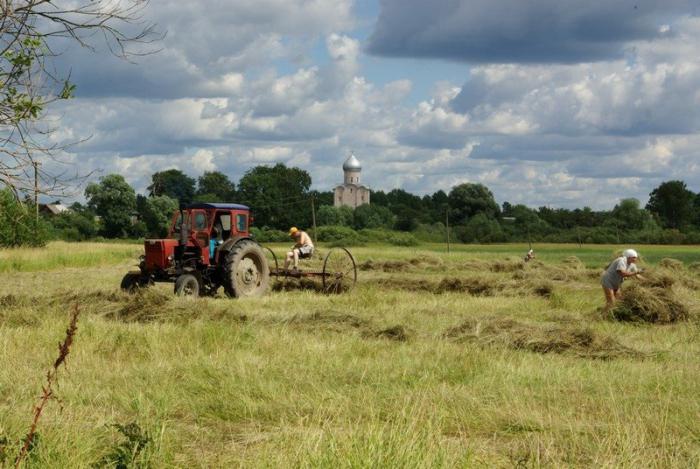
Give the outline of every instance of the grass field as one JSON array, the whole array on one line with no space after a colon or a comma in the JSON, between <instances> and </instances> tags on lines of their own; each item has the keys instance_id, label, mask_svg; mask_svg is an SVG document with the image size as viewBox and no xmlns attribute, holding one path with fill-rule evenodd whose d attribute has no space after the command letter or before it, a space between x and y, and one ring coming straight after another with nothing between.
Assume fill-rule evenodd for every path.
<instances>
[{"instance_id":1,"label":"grass field","mask_svg":"<svg viewBox=\"0 0 700 469\"><path fill-rule=\"evenodd\" d=\"M132 267L142 248L134 245L53 243L44 249L0 250L0 466L12 466L19 442L27 432L47 371L55 359L74 304L82 311L67 368L60 370L56 398L48 403L38 428L39 438L27 461L29 467L113 467L122 462L147 467L700 467L700 298L698 294L700 251L696 246L637 246L649 272L665 257L680 259L686 266L667 271L683 282L673 287L691 311L691 320L669 325L623 323L604 318L598 310L604 301L597 277L619 246L537 245L537 261L522 265L523 245L453 246L450 255L439 244L407 248L372 246L352 249L360 268L358 285L350 294L326 295L292 286L259 299L231 300L224 297L193 299L172 297L172 285L159 285L142 295L129 296L117 291L122 275Z\"/></svg>"}]
</instances>

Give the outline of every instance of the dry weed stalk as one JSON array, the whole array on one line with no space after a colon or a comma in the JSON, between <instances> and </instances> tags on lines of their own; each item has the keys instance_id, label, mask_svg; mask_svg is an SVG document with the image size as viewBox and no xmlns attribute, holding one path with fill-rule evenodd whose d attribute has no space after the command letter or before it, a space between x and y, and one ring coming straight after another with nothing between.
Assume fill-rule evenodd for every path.
<instances>
[{"instance_id":1,"label":"dry weed stalk","mask_svg":"<svg viewBox=\"0 0 700 469\"><path fill-rule=\"evenodd\" d=\"M53 396L53 385L56 379L59 366L64 365L71 348L77 328L77 323L80 311L78 305L75 304L66 333L64 341L58 345L59 350L59 354L53 365L46 374L46 383L42 389L42 395L40 399L39 404L35 407L33 420L28 433L25 438L23 445L15 461L15 469L19 468L22 462L26 457L32 445L36 432L37 425L40 417L46 404Z\"/></svg>"}]
</instances>

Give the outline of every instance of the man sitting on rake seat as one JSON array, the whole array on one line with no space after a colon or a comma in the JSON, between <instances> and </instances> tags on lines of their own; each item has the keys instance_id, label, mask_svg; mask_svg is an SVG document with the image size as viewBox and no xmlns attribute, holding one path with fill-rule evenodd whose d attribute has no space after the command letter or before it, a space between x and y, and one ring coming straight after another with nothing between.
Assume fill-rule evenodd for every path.
<instances>
[{"instance_id":1,"label":"man sitting on rake seat","mask_svg":"<svg viewBox=\"0 0 700 469\"><path fill-rule=\"evenodd\" d=\"M306 232L302 231L295 227L290 227L289 234L295 241L295 243L290 252L288 252L285 260L284 269L286 271L290 263L293 262L292 272L298 272L298 262L299 258L310 258L312 255L314 250L314 246L309 235Z\"/></svg>"}]
</instances>

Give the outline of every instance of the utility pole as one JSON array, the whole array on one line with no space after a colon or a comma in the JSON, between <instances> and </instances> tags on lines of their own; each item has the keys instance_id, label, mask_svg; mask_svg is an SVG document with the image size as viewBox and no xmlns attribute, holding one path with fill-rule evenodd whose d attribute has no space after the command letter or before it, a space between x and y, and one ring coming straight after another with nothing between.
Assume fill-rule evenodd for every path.
<instances>
[{"instance_id":1,"label":"utility pole","mask_svg":"<svg viewBox=\"0 0 700 469\"><path fill-rule=\"evenodd\" d=\"M37 161L31 161L34 168L34 196L35 212L35 216L37 227L38 225L39 216L38 195L38 167L40 163Z\"/></svg>"},{"instance_id":2,"label":"utility pole","mask_svg":"<svg viewBox=\"0 0 700 469\"><path fill-rule=\"evenodd\" d=\"M313 228L314 236L314 245L318 244L317 243L317 230L316 226L315 207L314 198L312 195L311 199L312 219Z\"/></svg>"},{"instance_id":3,"label":"utility pole","mask_svg":"<svg viewBox=\"0 0 700 469\"><path fill-rule=\"evenodd\" d=\"M446 210L446 233L447 245L447 249L448 255L450 252L450 239L449 218L449 207L447 207Z\"/></svg>"}]
</instances>

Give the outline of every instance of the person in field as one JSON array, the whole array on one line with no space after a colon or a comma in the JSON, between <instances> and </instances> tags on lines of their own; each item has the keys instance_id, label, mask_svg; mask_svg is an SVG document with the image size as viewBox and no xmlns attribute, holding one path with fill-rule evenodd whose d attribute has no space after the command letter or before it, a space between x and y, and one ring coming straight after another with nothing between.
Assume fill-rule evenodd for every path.
<instances>
[{"instance_id":1,"label":"person in field","mask_svg":"<svg viewBox=\"0 0 700 469\"><path fill-rule=\"evenodd\" d=\"M529 250L525 256L524 258L524 262L528 262L533 259L535 258L534 250L533 249L529 249Z\"/></svg>"},{"instance_id":2,"label":"person in field","mask_svg":"<svg viewBox=\"0 0 700 469\"><path fill-rule=\"evenodd\" d=\"M601 277L601 282L605 297L606 302L605 311L609 311L613 306L616 300L621 297L621 286L625 279L631 277L637 277L639 274L636 264L638 257L637 252L633 249L626 249L621 256L610 263Z\"/></svg>"},{"instance_id":3,"label":"person in field","mask_svg":"<svg viewBox=\"0 0 700 469\"><path fill-rule=\"evenodd\" d=\"M287 270L290 263L294 266L292 267L293 271L298 271L298 260L311 257L314 250L314 246L309 235L306 232L302 231L295 227L290 227L289 234L295 241L295 243L287 254L284 266L284 269Z\"/></svg>"}]
</instances>

